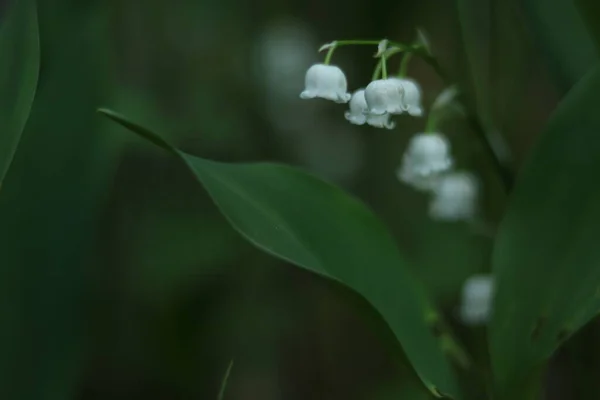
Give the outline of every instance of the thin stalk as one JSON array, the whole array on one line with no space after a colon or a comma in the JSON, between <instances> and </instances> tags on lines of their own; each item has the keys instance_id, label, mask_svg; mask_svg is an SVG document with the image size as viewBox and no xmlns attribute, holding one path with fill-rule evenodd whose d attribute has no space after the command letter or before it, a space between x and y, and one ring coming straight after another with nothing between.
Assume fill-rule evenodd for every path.
<instances>
[{"instance_id":1,"label":"thin stalk","mask_svg":"<svg viewBox=\"0 0 600 400\"><path fill-rule=\"evenodd\" d=\"M476 115L470 111L468 107L464 107L467 111L466 119L468 123L479 139L484 149L492 161L503 183L506 192L510 192L514 183L514 173L512 165L512 160L509 154L502 149L506 148L502 137L496 133L485 129L484 125ZM414 52L432 67L435 72L445 83L449 85L453 83L435 58L423 51L419 50ZM466 99L462 91L458 96L458 100L466 105Z\"/></svg>"},{"instance_id":2,"label":"thin stalk","mask_svg":"<svg viewBox=\"0 0 600 400\"><path fill-rule=\"evenodd\" d=\"M412 52L407 52L404 56L401 62L400 68L398 73L398 77L402 78L406 77L408 69L409 64L413 54Z\"/></svg>"}]
</instances>

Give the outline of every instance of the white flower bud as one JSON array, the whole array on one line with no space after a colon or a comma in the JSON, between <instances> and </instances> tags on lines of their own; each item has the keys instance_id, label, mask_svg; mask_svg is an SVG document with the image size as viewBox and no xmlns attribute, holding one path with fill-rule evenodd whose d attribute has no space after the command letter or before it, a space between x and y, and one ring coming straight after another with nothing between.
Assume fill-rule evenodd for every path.
<instances>
[{"instance_id":1,"label":"white flower bud","mask_svg":"<svg viewBox=\"0 0 600 400\"><path fill-rule=\"evenodd\" d=\"M474 275L467 279L464 284L462 289L460 309L460 317L463 322L468 325L481 325L486 323L490 319L494 293L494 278L490 275Z\"/></svg>"},{"instance_id":2,"label":"white flower bud","mask_svg":"<svg viewBox=\"0 0 600 400\"><path fill-rule=\"evenodd\" d=\"M478 182L472 174L465 172L454 172L440 177L436 182L433 188L433 198L429 208L429 214L431 218L443 221L453 221L468 220L472 219L476 212L477 207L478 189Z\"/></svg>"},{"instance_id":3,"label":"white flower bud","mask_svg":"<svg viewBox=\"0 0 600 400\"><path fill-rule=\"evenodd\" d=\"M374 115L395 114L401 114L404 110L404 105L403 101L404 93L404 87L395 79L382 79L373 81L366 87L365 92L366 101L369 107L369 112Z\"/></svg>"},{"instance_id":4,"label":"white flower bud","mask_svg":"<svg viewBox=\"0 0 600 400\"><path fill-rule=\"evenodd\" d=\"M307 70L305 78L305 90L299 95L303 99L309 99L318 97L334 101L338 103L346 103L351 99L351 94L347 93L347 80L342 70L336 66L321 64L315 64Z\"/></svg>"},{"instance_id":5,"label":"white flower bud","mask_svg":"<svg viewBox=\"0 0 600 400\"><path fill-rule=\"evenodd\" d=\"M440 174L449 170L453 166L453 161L450 152L450 146L449 142L443 135L436 133L422 133L414 136L410 141L407 149L404 155L402 164L397 173L399 179L421 190L430 190L436 184L436 179Z\"/></svg>"}]
</instances>

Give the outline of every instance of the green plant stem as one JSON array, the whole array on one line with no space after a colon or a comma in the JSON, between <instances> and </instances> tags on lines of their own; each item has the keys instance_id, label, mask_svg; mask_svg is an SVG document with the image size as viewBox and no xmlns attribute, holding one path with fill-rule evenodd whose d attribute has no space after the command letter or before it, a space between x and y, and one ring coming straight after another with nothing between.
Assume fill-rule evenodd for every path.
<instances>
[{"instance_id":1,"label":"green plant stem","mask_svg":"<svg viewBox=\"0 0 600 400\"><path fill-rule=\"evenodd\" d=\"M401 53L406 50L404 49L406 48L395 47L387 50L385 54L386 54L386 60L389 60L393 55ZM381 73L382 65L382 59L380 58L376 66L372 76L372 80L376 80L379 79Z\"/></svg>"},{"instance_id":2,"label":"green plant stem","mask_svg":"<svg viewBox=\"0 0 600 400\"><path fill-rule=\"evenodd\" d=\"M387 65L386 58L385 54L382 54L381 59L381 69L382 79L387 79L388 75L387 74Z\"/></svg>"},{"instance_id":3,"label":"green plant stem","mask_svg":"<svg viewBox=\"0 0 600 400\"><path fill-rule=\"evenodd\" d=\"M325 65L329 65L334 52L337 47L337 44L336 44L329 48L329 49L325 58L324 63Z\"/></svg>"},{"instance_id":4,"label":"green plant stem","mask_svg":"<svg viewBox=\"0 0 600 400\"><path fill-rule=\"evenodd\" d=\"M335 40L336 46L353 45L377 45L382 41L380 40Z\"/></svg>"},{"instance_id":5,"label":"green plant stem","mask_svg":"<svg viewBox=\"0 0 600 400\"><path fill-rule=\"evenodd\" d=\"M406 52L401 62L400 68L398 73L398 77L402 78L406 77L408 69L409 64L412 57L413 52Z\"/></svg>"},{"instance_id":6,"label":"green plant stem","mask_svg":"<svg viewBox=\"0 0 600 400\"><path fill-rule=\"evenodd\" d=\"M221 385L217 399L218 400L223 400L227 386L231 371L232 370L234 361L232 360L231 360L227 368L224 376L222 380Z\"/></svg>"},{"instance_id":7,"label":"green plant stem","mask_svg":"<svg viewBox=\"0 0 600 400\"><path fill-rule=\"evenodd\" d=\"M510 192L514 184L514 173L512 163L512 158L509 153L503 150L506 146L503 139L497 132L486 129L476 114L475 114L466 106L467 102L463 92L458 95L458 100L465 105L467 122L478 137L484 149L492 161L501 179L506 192ZM421 48L413 51L433 68L438 76L448 85L453 83L447 74L443 69L435 57L427 53Z\"/></svg>"}]
</instances>

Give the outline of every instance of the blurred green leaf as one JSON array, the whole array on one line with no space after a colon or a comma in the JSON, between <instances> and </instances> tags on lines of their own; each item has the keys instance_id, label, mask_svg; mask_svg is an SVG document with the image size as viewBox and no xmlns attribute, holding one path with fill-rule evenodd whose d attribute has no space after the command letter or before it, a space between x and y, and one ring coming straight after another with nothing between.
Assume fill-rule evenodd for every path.
<instances>
[{"instance_id":1,"label":"blurred green leaf","mask_svg":"<svg viewBox=\"0 0 600 400\"><path fill-rule=\"evenodd\" d=\"M107 99L110 89L107 64L110 60L107 43L107 21L103 6L93 7L91 3L83 9L61 2L38 2L41 48L49 50L42 54L43 71L30 117L0 194L0 358L0 398L14 400L62 400L75 398L81 387L81 375L85 372L83 364L88 356L90 311L88 307L92 286L98 282L89 279L90 266L99 258L93 251L102 205L106 198L116 160L113 142L106 132L107 125L98 124L94 105Z\"/></svg>"},{"instance_id":2,"label":"blurred green leaf","mask_svg":"<svg viewBox=\"0 0 600 400\"><path fill-rule=\"evenodd\" d=\"M491 11L492 9L490 0L458 0L458 10L461 26L463 39L471 73L473 82L475 99L475 108L485 127L488 128L493 124L491 98L491 49L490 44L492 40L491 21L492 16Z\"/></svg>"},{"instance_id":3,"label":"blurred green leaf","mask_svg":"<svg viewBox=\"0 0 600 400\"><path fill-rule=\"evenodd\" d=\"M579 9L581 15L586 23L588 29L594 40L596 47L597 51L600 50L600 2L593 0L574 0Z\"/></svg>"},{"instance_id":4,"label":"blurred green leaf","mask_svg":"<svg viewBox=\"0 0 600 400\"><path fill-rule=\"evenodd\" d=\"M253 244L267 252L322 276L338 281L359 293L381 314L395 335L424 384L435 394L457 398L457 387L449 365L430 327L431 310L417 283L410 274L393 240L379 220L363 205L333 186L296 169L280 165L264 163L252 164L229 164L211 161L190 155L175 148L159 136L111 111L103 109L103 114L177 156L185 163L204 186L234 227Z\"/></svg>"},{"instance_id":5,"label":"blurred green leaf","mask_svg":"<svg viewBox=\"0 0 600 400\"><path fill-rule=\"evenodd\" d=\"M16 1L0 28L0 187L16 151L23 130L30 113L38 82L40 57L38 23L35 1L31 0Z\"/></svg>"},{"instance_id":6,"label":"blurred green leaf","mask_svg":"<svg viewBox=\"0 0 600 400\"><path fill-rule=\"evenodd\" d=\"M596 68L575 86L560 105L548 124L530 159L524 167L498 234L493 257L493 265L498 281L493 322L490 331L490 346L497 387L501 390L514 389L525 383L529 374L544 363L560 343L596 315L600 309L600 248L597 243L600 232L600 187L597 182L600 171L600 114L597 109L600 98L600 66Z\"/></svg>"},{"instance_id":7,"label":"blurred green leaf","mask_svg":"<svg viewBox=\"0 0 600 400\"><path fill-rule=\"evenodd\" d=\"M550 69L562 91L566 92L593 67L598 58L598 54L573 1L569 0L554 0L550 3L545 0L524 0L524 8L530 27L533 32L539 46L548 60Z\"/></svg>"}]
</instances>

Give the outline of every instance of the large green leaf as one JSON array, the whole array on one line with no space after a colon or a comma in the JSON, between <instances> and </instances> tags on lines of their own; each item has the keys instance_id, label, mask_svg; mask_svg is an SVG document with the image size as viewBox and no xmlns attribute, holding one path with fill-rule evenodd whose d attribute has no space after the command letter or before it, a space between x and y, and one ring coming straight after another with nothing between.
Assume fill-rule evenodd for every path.
<instances>
[{"instance_id":1,"label":"large green leaf","mask_svg":"<svg viewBox=\"0 0 600 400\"><path fill-rule=\"evenodd\" d=\"M42 61L44 68L30 117L0 194L0 398L14 400L61 400L77 398L85 361L89 359L90 317L89 299L96 283L90 274L90 265L99 258L93 251L99 223L115 166L114 137L105 133L108 124L99 124L93 105L107 100L110 88L108 74L107 22L104 1L88 2L86 7L74 7L72 2L52 2L40 1L39 6L41 48L49 49Z\"/></svg>"},{"instance_id":2,"label":"large green leaf","mask_svg":"<svg viewBox=\"0 0 600 400\"><path fill-rule=\"evenodd\" d=\"M37 14L34 0L22 0L15 2L8 15L0 27L0 187L16 151L18 143L30 112L37 86L39 71L39 60L40 56Z\"/></svg>"},{"instance_id":3,"label":"large green leaf","mask_svg":"<svg viewBox=\"0 0 600 400\"><path fill-rule=\"evenodd\" d=\"M281 165L265 163L249 164L230 164L211 161L190 155L175 148L157 135L108 110L100 110L105 115L179 157L204 186L233 226L252 243L269 253L315 273L340 282L362 295L383 317L395 335L418 374L427 387L438 396L446 395L456 398L457 390L451 370L430 325L431 310L420 287L410 274L393 240L381 222L362 204L331 185L301 171Z\"/></svg>"},{"instance_id":4,"label":"large green leaf","mask_svg":"<svg viewBox=\"0 0 600 400\"><path fill-rule=\"evenodd\" d=\"M582 19L577 10L573 0L554 0L550 3L546 0L524 0L524 9L531 29L539 46L542 50L549 63L550 68L561 90L565 92L590 70L598 59L598 55L593 42L587 31Z\"/></svg>"},{"instance_id":5,"label":"large green leaf","mask_svg":"<svg viewBox=\"0 0 600 400\"><path fill-rule=\"evenodd\" d=\"M597 67L572 89L552 117L530 159L523 168L498 235L493 257L494 271L498 279L494 315L490 331L490 346L497 387L502 390L519 387L537 367L542 366L559 344L600 311L600 248L597 241L600 236L600 187L597 182L600 171L600 114L597 109L600 99L600 67Z\"/></svg>"}]
</instances>

